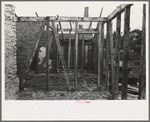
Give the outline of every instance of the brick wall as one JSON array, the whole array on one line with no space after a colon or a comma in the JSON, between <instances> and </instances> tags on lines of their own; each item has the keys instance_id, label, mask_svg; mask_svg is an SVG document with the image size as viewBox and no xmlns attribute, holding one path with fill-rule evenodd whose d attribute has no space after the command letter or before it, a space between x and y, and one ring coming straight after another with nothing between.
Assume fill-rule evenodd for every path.
<instances>
[{"instance_id":1,"label":"brick wall","mask_svg":"<svg viewBox=\"0 0 150 122\"><path fill-rule=\"evenodd\" d=\"M5 4L5 35L5 99L8 100L12 99L10 100L16 99L18 98L19 86L19 80L16 74L17 70L16 61L16 23L15 12L15 8L14 6L9 4Z\"/></svg>"}]
</instances>

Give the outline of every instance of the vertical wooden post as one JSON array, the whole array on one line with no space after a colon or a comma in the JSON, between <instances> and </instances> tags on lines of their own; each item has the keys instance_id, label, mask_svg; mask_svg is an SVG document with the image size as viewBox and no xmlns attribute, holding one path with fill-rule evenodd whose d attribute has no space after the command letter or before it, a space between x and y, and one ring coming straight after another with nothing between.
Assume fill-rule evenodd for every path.
<instances>
[{"instance_id":1,"label":"vertical wooden post","mask_svg":"<svg viewBox=\"0 0 150 122\"><path fill-rule=\"evenodd\" d=\"M111 87L112 95L112 99L114 99L115 93L114 89L115 91L114 87L115 88L114 84L115 86L115 75L114 62L114 43L112 29L112 24L110 21L110 34L109 32L110 38L110 42L111 54L110 52L111 60Z\"/></svg>"},{"instance_id":2,"label":"vertical wooden post","mask_svg":"<svg viewBox=\"0 0 150 122\"><path fill-rule=\"evenodd\" d=\"M70 60L71 48L71 31L69 31L69 40L68 53L68 74L70 70Z\"/></svg>"},{"instance_id":3,"label":"vertical wooden post","mask_svg":"<svg viewBox=\"0 0 150 122\"><path fill-rule=\"evenodd\" d=\"M143 4L143 13L142 28L142 35L141 50L141 55L140 66L140 70L139 85L139 98L137 99L146 99L146 67L145 62L146 64L145 53L145 42L146 42L145 38L146 32L145 33L146 29L146 4Z\"/></svg>"},{"instance_id":4,"label":"vertical wooden post","mask_svg":"<svg viewBox=\"0 0 150 122\"><path fill-rule=\"evenodd\" d=\"M110 54L111 54L110 51L110 24L111 24L109 20L107 23L107 37L106 42L107 40L106 45L106 78L105 79L106 91L109 91L109 68Z\"/></svg>"},{"instance_id":5,"label":"vertical wooden post","mask_svg":"<svg viewBox=\"0 0 150 122\"><path fill-rule=\"evenodd\" d=\"M81 58L81 74L83 74L84 66L84 60L85 62L84 55L84 34L82 34L82 45Z\"/></svg>"},{"instance_id":6,"label":"vertical wooden post","mask_svg":"<svg viewBox=\"0 0 150 122\"><path fill-rule=\"evenodd\" d=\"M84 12L84 17L88 17L89 15L89 7L85 7Z\"/></svg>"},{"instance_id":7,"label":"vertical wooden post","mask_svg":"<svg viewBox=\"0 0 150 122\"><path fill-rule=\"evenodd\" d=\"M59 71L59 54L57 50L57 74ZM59 30L59 28L58 23L57 25L57 34Z\"/></svg>"},{"instance_id":8,"label":"vertical wooden post","mask_svg":"<svg viewBox=\"0 0 150 122\"><path fill-rule=\"evenodd\" d=\"M75 68L74 72L75 76L74 74L75 78L75 87L77 90L77 86L78 74L78 23L76 20L75 25Z\"/></svg>"},{"instance_id":9,"label":"vertical wooden post","mask_svg":"<svg viewBox=\"0 0 150 122\"><path fill-rule=\"evenodd\" d=\"M49 24L50 26L49 22L50 23L47 19L47 25L46 29L47 33L47 40L46 53L46 89L48 92L49 84Z\"/></svg>"},{"instance_id":10,"label":"vertical wooden post","mask_svg":"<svg viewBox=\"0 0 150 122\"><path fill-rule=\"evenodd\" d=\"M120 45L121 37L120 33L121 27L121 13L118 13L117 16L116 26L117 24L116 29L117 33L116 31L116 36L115 41L116 39L115 48L115 99L118 99L118 90L119 76L119 68L120 54Z\"/></svg>"},{"instance_id":11,"label":"vertical wooden post","mask_svg":"<svg viewBox=\"0 0 150 122\"><path fill-rule=\"evenodd\" d=\"M101 22L100 23L98 29L99 30L98 39L98 74L97 72L98 82L97 87L98 91L102 91L101 85L102 79L102 59L103 61L102 57L103 45L103 36L102 38L103 32L103 24L105 23Z\"/></svg>"},{"instance_id":12,"label":"vertical wooden post","mask_svg":"<svg viewBox=\"0 0 150 122\"><path fill-rule=\"evenodd\" d=\"M124 22L125 20L124 24L125 22L124 31L124 39L123 43L124 41L123 46L123 71L122 86L122 99L127 99L127 90L128 76L128 62L129 48L129 38L130 24L130 6L129 6L125 9Z\"/></svg>"},{"instance_id":13,"label":"vertical wooden post","mask_svg":"<svg viewBox=\"0 0 150 122\"><path fill-rule=\"evenodd\" d=\"M101 84L103 82L104 78L103 79L104 67L104 23L102 23L101 32L101 36L102 40L101 45L101 54L102 56L100 60L101 60Z\"/></svg>"},{"instance_id":14,"label":"vertical wooden post","mask_svg":"<svg viewBox=\"0 0 150 122\"><path fill-rule=\"evenodd\" d=\"M95 37L94 48L94 73L97 74L97 70L98 66L97 65L98 59L97 55L98 57L98 37L97 33Z\"/></svg>"}]
</instances>

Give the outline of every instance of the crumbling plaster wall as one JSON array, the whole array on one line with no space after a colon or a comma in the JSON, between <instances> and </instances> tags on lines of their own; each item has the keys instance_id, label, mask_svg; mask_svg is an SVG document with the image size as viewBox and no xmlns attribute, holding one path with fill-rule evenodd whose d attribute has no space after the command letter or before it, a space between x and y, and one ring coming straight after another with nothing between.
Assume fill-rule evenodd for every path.
<instances>
[{"instance_id":1,"label":"crumbling plaster wall","mask_svg":"<svg viewBox=\"0 0 150 122\"><path fill-rule=\"evenodd\" d=\"M16 59L16 23L15 12L15 8L14 6L9 4L5 4L5 27L4 25L5 29L5 99L8 100L12 100L17 99L19 95L18 96L19 88L19 80L16 74L17 70Z\"/></svg>"},{"instance_id":2,"label":"crumbling plaster wall","mask_svg":"<svg viewBox=\"0 0 150 122\"><path fill-rule=\"evenodd\" d=\"M17 38L17 66L18 72L17 72L19 76L20 80L22 80L24 72L25 72L27 65L29 59L34 48L39 33L42 25L42 21L27 21L19 20L19 17L18 20L16 24L16 26L17 32L16 30ZM52 45L50 51L50 59L54 60L53 61L53 63L54 71L58 71L56 70L57 62L57 50L56 45L53 38L53 40ZM40 42L37 52L38 55L40 47L46 47L47 35L45 31L44 31L41 38ZM43 70L44 63L41 64L43 64L42 66L36 64L37 72L43 72ZM23 17L27 19L29 18L27 17ZM38 62L38 59L37 60Z\"/></svg>"},{"instance_id":3,"label":"crumbling plaster wall","mask_svg":"<svg viewBox=\"0 0 150 122\"><path fill-rule=\"evenodd\" d=\"M17 72L18 70L17 74L19 75L20 81L22 81L23 76L27 66L27 64L32 52L36 41L39 33L40 32L40 28L42 24L42 22L38 22L28 21L29 22L23 21L17 21L16 26L17 43Z\"/></svg>"}]
</instances>

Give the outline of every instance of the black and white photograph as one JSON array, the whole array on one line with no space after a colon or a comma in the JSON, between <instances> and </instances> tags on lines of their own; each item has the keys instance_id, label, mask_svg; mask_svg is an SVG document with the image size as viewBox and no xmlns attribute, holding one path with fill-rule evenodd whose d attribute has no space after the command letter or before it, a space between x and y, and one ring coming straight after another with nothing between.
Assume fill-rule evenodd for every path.
<instances>
[{"instance_id":1,"label":"black and white photograph","mask_svg":"<svg viewBox=\"0 0 150 122\"><path fill-rule=\"evenodd\" d=\"M112 120L129 120L148 120L149 80L149 67L148 63L149 49L149 1L141 1L137 2L131 1L126 2L124 1L62 1L27 1L29 2L21 1L5 2L7 1L1 3L2 13L1 12L2 24L2 53L2 86L2 106L6 106L2 109L2 113L4 120L26 120ZM134 110L139 116L131 116L129 111L131 108L131 113L132 115ZM18 119L13 112L13 107L18 113ZM35 115L30 113L31 111L35 114L39 112L42 113ZM98 115L97 111L101 111L101 115ZM62 113L64 109L68 114ZM77 116L72 115L77 111ZM120 112L125 112L119 117ZM51 111L48 116L47 111ZM9 114L10 110L13 114ZM54 117L50 115L54 113ZM87 114L83 113L89 111ZM59 114L55 115L57 111ZM83 112L81 109L83 106ZM109 108L111 112L109 113Z\"/></svg>"}]
</instances>

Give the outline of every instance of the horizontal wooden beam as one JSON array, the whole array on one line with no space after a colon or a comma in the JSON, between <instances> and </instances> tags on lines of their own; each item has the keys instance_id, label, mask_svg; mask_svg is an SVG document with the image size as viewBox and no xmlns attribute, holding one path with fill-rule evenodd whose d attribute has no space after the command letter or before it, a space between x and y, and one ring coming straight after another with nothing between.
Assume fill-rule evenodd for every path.
<instances>
[{"instance_id":1,"label":"horizontal wooden beam","mask_svg":"<svg viewBox=\"0 0 150 122\"><path fill-rule=\"evenodd\" d=\"M100 32L98 31L88 31L82 30L84 31L78 31L78 33L83 34L95 34Z\"/></svg>"},{"instance_id":2,"label":"horizontal wooden beam","mask_svg":"<svg viewBox=\"0 0 150 122\"><path fill-rule=\"evenodd\" d=\"M60 22L58 21L65 22L76 22L74 21L81 22L92 22L90 21L94 22L105 21L107 21L107 17L49 17L49 20L52 21L52 20L56 22Z\"/></svg>"},{"instance_id":3,"label":"horizontal wooden beam","mask_svg":"<svg viewBox=\"0 0 150 122\"><path fill-rule=\"evenodd\" d=\"M122 4L116 8L108 17L108 20L110 20L114 19L117 15L117 13L122 13L125 9L126 7L131 6L134 4Z\"/></svg>"},{"instance_id":4,"label":"horizontal wooden beam","mask_svg":"<svg viewBox=\"0 0 150 122\"><path fill-rule=\"evenodd\" d=\"M78 30L78 33L83 34L94 34L98 33L98 31L94 31L92 30L88 31L84 30L80 30L79 32ZM59 31L63 32L65 30L62 29ZM74 31L76 30L72 31L72 32L76 32Z\"/></svg>"},{"instance_id":5,"label":"horizontal wooden beam","mask_svg":"<svg viewBox=\"0 0 150 122\"><path fill-rule=\"evenodd\" d=\"M17 21L43 21L45 18L46 17L17 17Z\"/></svg>"},{"instance_id":6,"label":"horizontal wooden beam","mask_svg":"<svg viewBox=\"0 0 150 122\"><path fill-rule=\"evenodd\" d=\"M58 21L63 22L76 22L74 21L83 22L91 22L92 20L92 22L107 21L107 17L60 17L52 16L48 16L50 21L52 21L52 20L56 22L60 22ZM43 19L47 18L45 17L37 17L39 18L35 17L21 17L21 16L17 18L17 21L43 21Z\"/></svg>"},{"instance_id":7,"label":"horizontal wooden beam","mask_svg":"<svg viewBox=\"0 0 150 122\"><path fill-rule=\"evenodd\" d=\"M78 29L79 32L84 31L82 32L87 31L91 31L89 32L95 31L96 33L97 29L89 29L91 30L85 29ZM70 31L75 32L75 31L74 27L73 29L65 28L66 29L61 29L58 31L65 31L69 32Z\"/></svg>"}]
</instances>

